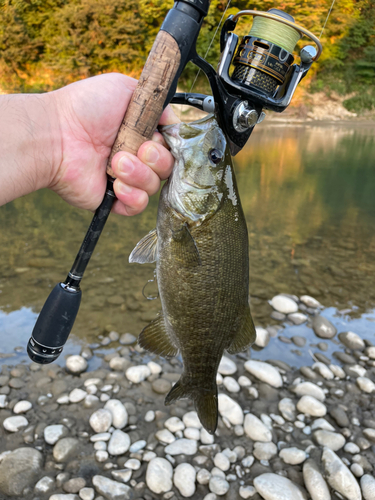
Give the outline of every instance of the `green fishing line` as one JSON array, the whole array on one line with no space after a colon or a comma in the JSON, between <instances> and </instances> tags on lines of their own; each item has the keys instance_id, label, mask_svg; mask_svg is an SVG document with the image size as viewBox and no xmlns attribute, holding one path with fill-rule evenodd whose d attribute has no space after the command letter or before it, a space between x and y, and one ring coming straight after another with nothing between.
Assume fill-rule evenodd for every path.
<instances>
[{"instance_id":1,"label":"green fishing line","mask_svg":"<svg viewBox=\"0 0 375 500\"><path fill-rule=\"evenodd\" d=\"M294 29L282 23L266 18L255 16L252 27L249 34L250 36L260 38L268 41L285 49L287 52L292 53L297 43L301 37L300 33Z\"/></svg>"}]
</instances>

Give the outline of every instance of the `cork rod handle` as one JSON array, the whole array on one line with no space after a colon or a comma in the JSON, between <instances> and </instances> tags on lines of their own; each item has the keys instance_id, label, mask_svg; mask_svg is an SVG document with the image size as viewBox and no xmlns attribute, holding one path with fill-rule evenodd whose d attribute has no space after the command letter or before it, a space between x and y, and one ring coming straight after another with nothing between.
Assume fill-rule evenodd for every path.
<instances>
[{"instance_id":1,"label":"cork rod handle","mask_svg":"<svg viewBox=\"0 0 375 500\"><path fill-rule=\"evenodd\" d=\"M171 35L164 31L159 31L143 70L140 79L131 99L110 154L107 165L107 174L115 178L111 165L112 157L119 151L125 151L136 154L141 144L151 139L159 121L168 92L180 65L181 54L177 43Z\"/></svg>"}]
</instances>

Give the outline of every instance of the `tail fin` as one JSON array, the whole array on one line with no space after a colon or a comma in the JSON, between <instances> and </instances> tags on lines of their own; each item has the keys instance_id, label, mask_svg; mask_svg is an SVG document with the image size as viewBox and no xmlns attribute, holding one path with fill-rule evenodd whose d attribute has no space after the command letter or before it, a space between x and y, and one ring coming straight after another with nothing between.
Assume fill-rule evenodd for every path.
<instances>
[{"instance_id":1,"label":"tail fin","mask_svg":"<svg viewBox=\"0 0 375 500\"><path fill-rule=\"evenodd\" d=\"M203 426L210 434L214 434L217 427L218 417L218 405L217 390L216 388L211 391L206 389L194 388L189 387L189 384L184 380L182 376L167 395L165 399L165 405L169 405L183 398L188 398L194 400L196 410L199 418Z\"/></svg>"}]
</instances>

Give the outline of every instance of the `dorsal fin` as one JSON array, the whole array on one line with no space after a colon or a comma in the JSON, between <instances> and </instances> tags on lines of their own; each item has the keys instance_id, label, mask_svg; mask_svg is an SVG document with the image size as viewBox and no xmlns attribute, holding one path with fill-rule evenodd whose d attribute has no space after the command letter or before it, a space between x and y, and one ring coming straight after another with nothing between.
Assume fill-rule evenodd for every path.
<instances>
[{"instance_id":1,"label":"dorsal fin","mask_svg":"<svg viewBox=\"0 0 375 500\"><path fill-rule=\"evenodd\" d=\"M253 321L251 315L249 306L247 306L243 320L241 326L235 336L231 343L227 349L227 353L234 354L245 350L256 340L256 333Z\"/></svg>"},{"instance_id":2,"label":"dorsal fin","mask_svg":"<svg viewBox=\"0 0 375 500\"><path fill-rule=\"evenodd\" d=\"M143 348L149 351L162 356L176 356L178 353L178 349L172 342L167 332L163 313L161 312L158 317L143 329L138 338L138 344Z\"/></svg>"},{"instance_id":3,"label":"dorsal fin","mask_svg":"<svg viewBox=\"0 0 375 500\"><path fill-rule=\"evenodd\" d=\"M154 263L157 259L157 230L155 229L151 231L137 243L136 247L134 248L129 257L129 262L132 263L136 262L141 264L146 263Z\"/></svg>"}]
</instances>

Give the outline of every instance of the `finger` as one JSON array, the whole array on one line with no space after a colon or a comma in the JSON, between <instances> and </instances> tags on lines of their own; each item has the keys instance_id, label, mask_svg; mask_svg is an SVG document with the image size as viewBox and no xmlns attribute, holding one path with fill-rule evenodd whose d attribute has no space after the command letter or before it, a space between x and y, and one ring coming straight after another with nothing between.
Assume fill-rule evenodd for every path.
<instances>
[{"instance_id":1,"label":"finger","mask_svg":"<svg viewBox=\"0 0 375 500\"><path fill-rule=\"evenodd\" d=\"M112 167L117 178L125 185L143 190L149 195L155 194L160 189L160 178L154 170L144 163L137 157L127 152L120 152L112 159Z\"/></svg>"},{"instance_id":2,"label":"finger","mask_svg":"<svg viewBox=\"0 0 375 500\"><path fill-rule=\"evenodd\" d=\"M117 199L114 204L112 210L117 214L130 216L138 214L142 212L146 207L148 203L148 196L145 191L125 184L118 179L116 179L114 183L114 191L116 195Z\"/></svg>"},{"instance_id":3,"label":"finger","mask_svg":"<svg viewBox=\"0 0 375 500\"><path fill-rule=\"evenodd\" d=\"M168 149L169 149L169 147L166 142L163 136L159 131L155 131L152 137L152 141L162 145L163 146Z\"/></svg>"},{"instance_id":4,"label":"finger","mask_svg":"<svg viewBox=\"0 0 375 500\"><path fill-rule=\"evenodd\" d=\"M159 121L160 126L161 125L168 125L178 123L181 121L177 116L170 105L168 105L163 112L163 113Z\"/></svg>"},{"instance_id":5,"label":"finger","mask_svg":"<svg viewBox=\"0 0 375 500\"><path fill-rule=\"evenodd\" d=\"M174 159L171 153L164 147L160 144L156 143L152 141L146 141L139 149L137 155L140 161L149 166L162 180L167 179L170 175L172 171L174 163Z\"/></svg>"}]
</instances>

